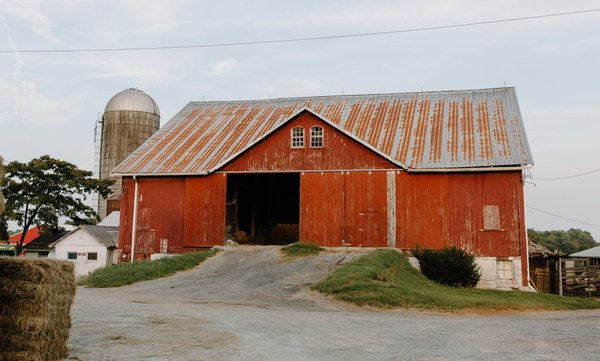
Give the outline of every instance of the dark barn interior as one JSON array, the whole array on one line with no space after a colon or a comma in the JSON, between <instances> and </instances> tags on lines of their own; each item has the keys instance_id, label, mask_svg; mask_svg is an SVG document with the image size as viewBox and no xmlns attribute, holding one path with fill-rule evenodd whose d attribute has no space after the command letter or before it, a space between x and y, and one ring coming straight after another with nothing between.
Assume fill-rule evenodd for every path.
<instances>
[{"instance_id":1,"label":"dark barn interior","mask_svg":"<svg viewBox=\"0 0 600 361\"><path fill-rule=\"evenodd\" d=\"M297 242L299 237L300 181L299 173L263 173L259 174L227 174L226 237L240 243L271 245L279 245Z\"/></svg>"}]
</instances>

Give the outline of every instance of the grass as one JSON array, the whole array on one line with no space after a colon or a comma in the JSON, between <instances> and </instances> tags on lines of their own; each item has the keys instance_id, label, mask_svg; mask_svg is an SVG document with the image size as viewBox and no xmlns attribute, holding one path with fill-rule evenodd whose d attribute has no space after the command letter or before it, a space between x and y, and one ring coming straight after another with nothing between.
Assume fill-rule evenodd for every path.
<instances>
[{"instance_id":1,"label":"grass","mask_svg":"<svg viewBox=\"0 0 600 361\"><path fill-rule=\"evenodd\" d=\"M139 261L132 263L121 263L94 271L88 276L80 280L77 284L90 287L101 288L118 287L131 284L142 281L150 280L168 276L182 270L193 268L219 251L211 250L209 251L193 252L164 258L154 261Z\"/></svg>"},{"instance_id":2,"label":"grass","mask_svg":"<svg viewBox=\"0 0 600 361\"><path fill-rule=\"evenodd\" d=\"M325 280L313 286L314 289L333 296L338 299L361 305L368 305L383 308L406 308L454 312L465 311L541 310L599 309L600 304L597 300L586 298L562 297L555 295L514 291L502 291L465 288L455 288L438 284L428 279L410 265L406 257L394 250L375 250L339 268Z\"/></svg>"},{"instance_id":3,"label":"grass","mask_svg":"<svg viewBox=\"0 0 600 361\"><path fill-rule=\"evenodd\" d=\"M282 248L281 251L284 254L289 257L301 257L313 255L317 255L324 250L323 248L313 244L297 242Z\"/></svg>"}]
</instances>

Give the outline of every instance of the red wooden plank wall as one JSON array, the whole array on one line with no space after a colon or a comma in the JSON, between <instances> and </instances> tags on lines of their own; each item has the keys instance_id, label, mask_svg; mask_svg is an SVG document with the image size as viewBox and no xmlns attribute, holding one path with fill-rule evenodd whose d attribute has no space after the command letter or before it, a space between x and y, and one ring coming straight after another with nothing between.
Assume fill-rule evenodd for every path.
<instances>
[{"instance_id":1,"label":"red wooden plank wall","mask_svg":"<svg viewBox=\"0 0 600 361\"><path fill-rule=\"evenodd\" d=\"M139 196L137 222L136 245L136 259L138 254L150 254L160 252L160 241L164 239L168 240L168 253L182 253L183 218L184 178L140 178L138 182L138 192Z\"/></svg>"},{"instance_id":2,"label":"red wooden plank wall","mask_svg":"<svg viewBox=\"0 0 600 361\"><path fill-rule=\"evenodd\" d=\"M224 237L226 177L221 174L211 176L195 177L143 178L138 179L138 207L136 237L136 259L147 257L150 253L159 253L161 240L168 240L168 253L179 253L191 250L195 247L210 246L223 243ZM131 245L134 199L135 183L132 178L126 178L123 183L124 191L121 202L122 209L119 239L119 247L127 257L131 251Z\"/></svg>"},{"instance_id":3,"label":"red wooden plank wall","mask_svg":"<svg viewBox=\"0 0 600 361\"><path fill-rule=\"evenodd\" d=\"M119 236L118 243L118 248L123 251L123 256L130 254L131 246L131 238L132 230L131 225L133 212L134 196L134 190L135 184L133 178L123 178L122 183L122 190L120 210Z\"/></svg>"},{"instance_id":4,"label":"red wooden plank wall","mask_svg":"<svg viewBox=\"0 0 600 361\"><path fill-rule=\"evenodd\" d=\"M400 171L396 175L396 248L411 249L416 247L441 248L448 245L456 245L480 256L519 256L525 252L524 245L525 240L523 190L520 171L509 172L425 174ZM336 172L305 172L300 177L300 239L328 246L342 246L342 240L354 246L387 247L387 199L385 171ZM208 176L192 177L149 178L138 179L139 194L136 254L160 252L160 239L169 239L169 253L185 252L189 248L222 244L224 239L226 177L222 173ZM134 181L127 177L124 181L119 246L127 255L130 251L133 210ZM489 230L484 229L483 207L487 205L498 208L499 229Z\"/></svg>"},{"instance_id":5,"label":"red wooden plank wall","mask_svg":"<svg viewBox=\"0 0 600 361\"><path fill-rule=\"evenodd\" d=\"M327 173L305 173L300 176L300 240L306 242L316 243L320 245L331 247L337 247L342 246L341 242L344 238L342 229L344 218L343 207L340 206L344 204L344 194L343 190L344 180L344 175L340 172L331 172Z\"/></svg>"},{"instance_id":6,"label":"red wooden plank wall","mask_svg":"<svg viewBox=\"0 0 600 361\"><path fill-rule=\"evenodd\" d=\"M479 256L521 256L524 238L523 189L520 171L508 172L431 174L420 174L400 172L396 175L397 209L396 240L396 248L411 249L417 247L440 248L450 245L455 245L468 250ZM499 210L499 230L484 230L483 209L485 205L497 206Z\"/></svg>"},{"instance_id":7,"label":"red wooden plank wall","mask_svg":"<svg viewBox=\"0 0 600 361\"><path fill-rule=\"evenodd\" d=\"M183 230L183 247L197 247L219 245L224 245L226 189L227 184L225 174L215 174L210 176L196 177L189 177L185 178L185 196L183 208L184 229Z\"/></svg>"},{"instance_id":8,"label":"red wooden plank wall","mask_svg":"<svg viewBox=\"0 0 600 361\"><path fill-rule=\"evenodd\" d=\"M324 246L338 247L343 245L343 241L354 246L383 247L387 246L387 213L386 172L381 171L375 172L339 172L305 173L301 175L300 194L300 240L317 243Z\"/></svg>"},{"instance_id":9,"label":"red wooden plank wall","mask_svg":"<svg viewBox=\"0 0 600 361\"><path fill-rule=\"evenodd\" d=\"M245 171L264 171L275 172L279 171L320 170L384 169L399 169L396 165L381 156L350 137L342 133L317 117L310 113L306 112L299 115L266 139L241 155L222 169L222 171ZM320 148L310 148L310 128L316 125L323 127L324 131L324 146ZM291 132L293 127L303 127L305 132L305 146L301 148L291 148Z\"/></svg>"}]
</instances>

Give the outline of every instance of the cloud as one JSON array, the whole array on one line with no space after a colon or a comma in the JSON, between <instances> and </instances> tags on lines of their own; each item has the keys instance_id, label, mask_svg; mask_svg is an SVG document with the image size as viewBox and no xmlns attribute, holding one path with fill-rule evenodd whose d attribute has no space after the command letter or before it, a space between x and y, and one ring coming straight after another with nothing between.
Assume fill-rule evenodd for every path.
<instances>
[{"instance_id":1,"label":"cloud","mask_svg":"<svg viewBox=\"0 0 600 361\"><path fill-rule=\"evenodd\" d=\"M13 53L12 56L14 60L14 67L12 81L17 84L20 82L20 77L21 71L23 64L23 60L20 53ZM12 97L14 100L14 112L15 118L18 118L20 110L21 96L20 91L20 87L14 87ZM0 19L6 31L7 40L9 44L11 50L18 50L18 49L11 35L10 29L4 17L0 12ZM4 123L8 118L8 113L4 112L0 112L0 124ZM11 96L7 94L9 99ZM11 87L7 87L9 88L4 89L11 89Z\"/></svg>"},{"instance_id":2,"label":"cloud","mask_svg":"<svg viewBox=\"0 0 600 361\"><path fill-rule=\"evenodd\" d=\"M77 119L81 110L78 105L83 103L84 95L81 94L63 97L52 97L40 91L36 82L28 80L24 80L0 79L0 110L0 125L4 126L9 125L16 127L33 125L43 127L52 127L61 126Z\"/></svg>"},{"instance_id":3,"label":"cloud","mask_svg":"<svg viewBox=\"0 0 600 361\"><path fill-rule=\"evenodd\" d=\"M52 24L49 17L42 8L43 1L39 0L7 0L0 3L0 13L11 15L26 23L30 27L31 31L38 35L47 41L59 45L63 43L61 39L55 35L52 29Z\"/></svg>"},{"instance_id":4,"label":"cloud","mask_svg":"<svg viewBox=\"0 0 600 361\"><path fill-rule=\"evenodd\" d=\"M239 61L235 58L230 57L225 59L220 60L215 63L210 64L211 71L207 72L206 75L213 76L217 76L226 74L231 72L239 66Z\"/></svg>"},{"instance_id":5,"label":"cloud","mask_svg":"<svg viewBox=\"0 0 600 361\"><path fill-rule=\"evenodd\" d=\"M170 83L179 80L183 77L182 66L178 61L171 57L154 55L145 57L132 56L124 53L116 56L112 54L108 56L87 55L78 59L73 60L74 63L88 67L92 71L86 71L84 77L89 78L120 78L135 82L137 86L146 86Z\"/></svg>"}]
</instances>

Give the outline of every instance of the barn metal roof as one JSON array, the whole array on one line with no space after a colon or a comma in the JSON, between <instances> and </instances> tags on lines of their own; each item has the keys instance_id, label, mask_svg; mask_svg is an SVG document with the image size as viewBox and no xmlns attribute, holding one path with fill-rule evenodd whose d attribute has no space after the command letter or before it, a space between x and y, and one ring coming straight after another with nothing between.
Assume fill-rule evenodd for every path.
<instances>
[{"instance_id":1,"label":"barn metal roof","mask_svg":"<svg viewBox=\"0 0 600 361\"><path fill-rule=\"evenodd\" d=\"M331 125L405 169L429 171L479 168L483 170L499 167L521 167L532 165L533 161L525 133L514 87L488 89L364 95L346 95L239 101L191 102L141 146L113 170L113 174L140 175L208 174L215 171L273 132L303 110L310 111Z\"/></svg>"}]
</instances>

